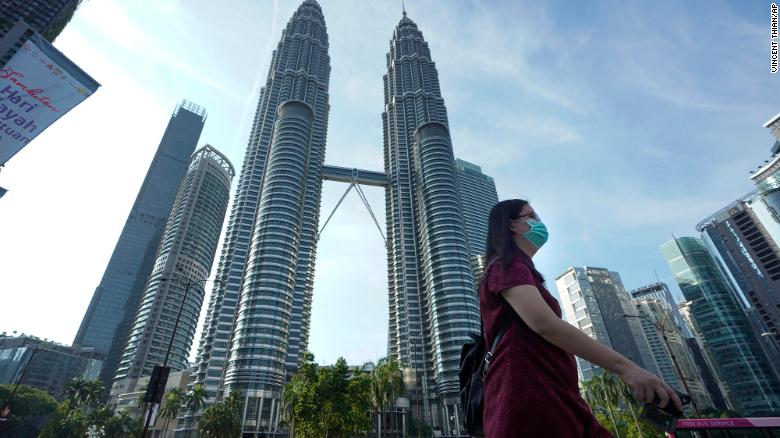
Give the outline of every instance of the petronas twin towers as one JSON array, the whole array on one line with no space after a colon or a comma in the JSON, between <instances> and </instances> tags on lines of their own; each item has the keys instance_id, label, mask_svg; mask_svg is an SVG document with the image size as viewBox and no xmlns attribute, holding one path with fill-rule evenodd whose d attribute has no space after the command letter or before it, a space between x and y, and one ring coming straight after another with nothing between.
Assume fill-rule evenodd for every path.
<instances>
[{"instance_id":1,"label":"petronas twin towers","mask_svg":"<svg viewBox=\"0 0 780 438\"><path fill-rule=\"evenodd\" d=\"M248 435L277 431L280 390L307 350L313 287L322 182L331 173L324 163L328 119L330 62L326 26L320 6L313 0L305 0L289 21L274 52L266 83L261 91L219 263L218 272L199 347L195 383L204 385L211 402L235 390L244 395L243 430ZM422 33L405 13L392 34L384 79L385 106L382 113L384 148L389 306L389 357L416 371L421 418L447 435L459 434L457 373L460 348L470 332L479 331L479 314L445 106L440 91L437 72ZM183 419L183 429L192 428L196 413L188 412Z\"/></svg>"}]
</instances>

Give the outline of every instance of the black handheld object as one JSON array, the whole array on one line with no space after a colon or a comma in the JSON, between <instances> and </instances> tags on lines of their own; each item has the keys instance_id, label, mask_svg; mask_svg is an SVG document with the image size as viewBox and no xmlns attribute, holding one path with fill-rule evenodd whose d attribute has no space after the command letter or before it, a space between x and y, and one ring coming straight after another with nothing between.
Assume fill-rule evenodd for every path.
<instances>
[{"instance_id":1,"label":"black handheld object","mask_svg":"<svg viewBox=\"0 0 780 438\"><path fill-rule=\"evenodd\" d=\"M653 402L644 404L641 415L641 417L647 420L652 424L662 430L668 433L673 433L676 429L677 420L683 416L683 412L676 407L674 403L670 400L664 408L659 407L660 399L656 397ZM682 402L683 406L687 405L691 403L691 396L675 391Z\"/></svg>"}]
</instances>

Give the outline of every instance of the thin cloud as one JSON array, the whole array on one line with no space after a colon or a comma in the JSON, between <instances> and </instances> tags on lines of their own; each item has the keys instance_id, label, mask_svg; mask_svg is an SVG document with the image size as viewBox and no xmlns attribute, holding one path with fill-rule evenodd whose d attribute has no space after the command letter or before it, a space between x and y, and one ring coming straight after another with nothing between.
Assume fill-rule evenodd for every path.
<instances>
[{"instance_id":1,"label":"thin cloud","mask_svg":"<svg viewBox=\"0 0 780 438\"><path fill-rule=\"evenodd\" d=\"M148 33L134 22L123 6L111 0L102 0L94 2L89 2L80 9L80 13L91 26L103 35L117 44L134 53L146 62L153 62L160 68L170 67L199 82L231 97L238 99L243 99L245 94L226 86L224 82L215 79L201 72L199 68L193 67L164 48L159 40L153 40Z\"/></svg>"}]
</instances>

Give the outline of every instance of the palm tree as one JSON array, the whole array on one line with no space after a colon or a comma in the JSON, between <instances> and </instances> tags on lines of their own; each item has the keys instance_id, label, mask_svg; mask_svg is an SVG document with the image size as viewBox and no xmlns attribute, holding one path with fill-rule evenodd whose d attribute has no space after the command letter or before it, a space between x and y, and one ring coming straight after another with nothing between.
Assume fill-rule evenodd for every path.
<instances>
[{"instance_id":1,"label":"palm tree","mask_svg":"<svg viewBox=\"0 0 780 438\"><path fill-rule=\"evenodd\" d=\"M397 398L402 395L404 390L403 373L398 363L383 357L378 362L371 374L371 392L373 407L378 414L377 419L377 434L380 438L384 416L384 409L389 406L394 406Z\"/></svg>"},{"instance_id":2,"label":"palm tree","mask_svg":"<svg viewBox=\"0 0 780 438\"><path fill-rule=\"evenodd\" d=\"M184 403L185 395L183 390L177 387L173 387L164 395L163 403L160 409L160 413L161 417L165 418L164 433L167 436L168 426L171 420L177 417L180 407Z\"/></svg>"},{"instance_id":3,"label":"palm tree","mask_svg":"<svg viewBox=\"0 0 780 438\"><path fill-rule=\"evenodd\" d=\"M215 403L209 407L204 411L199 424L199 431L202 436L208 437L231 438L238 438L241 434L241 420L240 413L242 401L240 392L231 392L227 398L220 402Z\"/></svg>"},{"instance_id":4,"label":"palm tree","mask_svg":"<svg viewBox=\"0 0 780 438\"><path fill-rule=\"evenodd\" d=\"M67 412L69 413L75 407L80 406L85 398L87 387L87 380L80 377L75 377L65 384L61 392L62 396L66 398L68 402Z\"/></svg>"},{"instance_id":5,"label":"palm tree","mask_svg":"<svg viewBox=\"0 0 780 438\"><path fill-rule=\"evenodd\" d=\"M148 386L149 385L144 385L137 389L140 391L136 399L135 407L141 412L141 417L145 413L146 407L145 396Z\"/></svg>"},{"instance_id":6,"label":"palm tree","mask_svg":"<svg viewBox=\"0 0 780 438\"><path fill-rule=\"evenodd\" d=\"M643 438L642 428L636 414L635 404L635 400L632 394L630 388L626 384L621 381L617 382L620 394L625 402L628 406L633 419L636 426L639 438Z\"/></svg>"},{"instance_id":7,"label":"palm tree","mask_svg":"<svg viewBox=\"0 0 780 438\"><path fill-rule=\"evenodd\" d=\"M291 382L284 386L281 396L280 405L280 418L283 423L288 425L291 438L295 438L295 409L298 401L294 389L293 383Z\"/></svg>"},{"instance_id":8,"label":"palm tree","mask_svg":"<svg viewBox=\"0 0 780 438\"><path fill-rule=\"evenodd\" d=\"M387 398L390 407L395 407L397 399L404 394L405 388L403 378L403 372L397 361L390 360L385 363L385 376L387 380L387 384L386 389L388 393ZM391 414L391 423L394 429L397 429L396 418L395 414Z\"/></svg>"},{"instance_id":9,"label":"palm tree","mask_svg":"<svg viewBox=\"0 0 780 438\"><path fill-rule=\"evenodd\" d=\"M224 403L228 406L230 410L237 412L241 411L242 406L244 401L242 395L239 391L233 391L224 399Z\"/></svg>"},{"instance_id":10,"label":"palm tree","mask_svg":"<svg viewBox=\"0 0 780 438\"><path fill-rule=\"evenodd\" d=\"M611 422L616 435L620 437L613 410L613 400L610 396L613 392L606 387L610 384L605 380L605 374L594 377L583 383L583 387L585 394L585 398L593 411L606 411Z\"/></svg>"},{"instance_id":11,"label":"palm tree","mask_svg":"<svg viewBox=\"0 0 780 438\"><path fill-rule=\"evenodd\" d=\"M371 373L371 396L372 402L377 418L377 437L381 438L381 434L382 424L381 420L382 414L387 403L387 386L386 370L384 366L385 358L379 360L376 366Z\"/></svg>"},{"instance_id":12,"label":"palm tree","mask_svg":"<svg viewBox=\"0 0 780 438\"><path fill-rule=\"evenodd\" d=\"M85 411L91 407L99 402L104 390L103 384L100 380L96 379L90 380L85 382L84 397L83 399L85 407Z\"/></svg>"},{"instance_id":13,"label":"palm tree","mask_svg":"<svg viewBox=\"0 0 780 438\"><path fill-rule=\"evenodd\" d=\"M206 391L201 384L195 384L190 392L188 392L184 399L186 404L187 408L193 412L199 411L204 405L207 394Z\"/></svg>"}]
</instances>

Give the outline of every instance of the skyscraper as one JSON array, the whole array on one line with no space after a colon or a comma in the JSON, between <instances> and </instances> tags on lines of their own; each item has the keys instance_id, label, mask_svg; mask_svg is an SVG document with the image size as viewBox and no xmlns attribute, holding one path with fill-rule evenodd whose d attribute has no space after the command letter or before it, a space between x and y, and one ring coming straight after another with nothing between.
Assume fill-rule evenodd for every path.
<instances>
[{"instance_id":1,"label":"skyscraper","mask_svg":"<svg viewBox=\"0 0 780 438\"><path fill-rule=\"evenodd\" d=\"M671 312L670 317L673 322L684 336L688 337L692 336L690 329L679 311L675 310L678 306L667 284L661 282L657 282L628 291L633 300L647 299L657 301L665 308L667 312Z\"/></svg>"},{"instance_id":2,"label":"skyscraper","mask_svg":"<svg viewBox=\"0 0 780 438\"><path fill-rule=\"evenodd\" d=\"M219 262L215 287L210 300L198 353L195 383L203 385L208 393L208 402L213 402L222 389L241 391L245 398L244 432L251 433L275 429L278 421L278 399L288 370L295 369L307 348L316 250L316 240L329 107L328 98L330 63L326 25L320 6L313 0L305 0L291 17L273 54L265 86L261 89L254 121L242 167ZM185 412L182 429L194 428L197 413Z\"/></svg>"},{"instance_id":3,"label":"skyscraper","mask_svg":"<svg viewBox=\"0 0 780 438\"><path fill-rule=\"evenodd\" d=\"M479 332L479 313L467 240L467 230L461 213L457 177L445 106L439 86L438 76L429 48L418 26L404 13L392 36L384 81L385 110L383 114L385 171L390 181L386 194L390 318L388 356L417 370L423 396L420 416L445 434L458 433L460 427L458 413L458 372L460 349L470 332Z\"/></svg>"},{"instance_id":4,"label":"skyscraper","mask_svg":"<svg viewBox=\"0 0 780 438\"><path fill-rule=\"evenodd\" d=\"M0 39L14 26L18 19L24 20L32 29L38 32L49 41L53 42L72 18L82 0L0 0Z\"/></svg>"},{"instance_id":5,"label":"skyscraper","mask_svg":"<svg viewBox=\"0 0 780 438\"><path fill-rule=\"evenodd\" d=\"M466 235L471 257L484 255L488 226L488 220L490 212L493 206L499 202L495 183L492 177L484 174L479 166L460 159L456 159L460 197L466 229Z\"/></svg>"},{"instance_id":6,"label":"skyscraper","mask_svg":"<svg viewBox=\"0 0 780 438\"><path fill-rule=\"evenodd\" d=\"M686 299L691 301L690 314L694 329L702 337L704 353L709 355L718 376L725 386L727 398L740 413L753 416L776 415L780 412L780 384L772 371L771 366L763 352L738 299L719 270L700 238L682 237L663 244L661 250Z\"/></svg>"},{"instance_id":7,"label":"skyscraper","mask_svg":"<svg viewBox=\"0 0 780 438\"><path fill-rule=\"evenodd\" d=\"M204 109L186 101L176 107L148 170L101 281L96 289L73 343L80 347L92 347L106 355L100 375L106 389L110 388L122 353L126 344L129 327L135 315L147 280L152 271L157 249L179 186L186 172L205 122L206 114Z\"/></svg>"},{"instance_id":8,"label":"skyscraper","mask_svg":"<svg viewBox=\"0 0 780 438\"><path fill-rule=\"evenodd\" d=\"M768 354L773 357L773 362L780 362L780 335L777 331L780 325L780 244L772 237L753 207L764 207L759 194L753 192L730 204L697 225L696 229L702 233L702 237L711 254L739 296L758 336L764 333L775 333L761 338L762 342L767 341Z\"/></svg>"},{"instance_id":9,"label":"skyscraper","mask_svg":"<svg viewBox=\"0 0 780 438\"><path fill-rule=\"evenodd\" d=\"M640 366L658 375L658 369L641 325L637 319L622 316L626 314L637 314L629 302L630 297L623 286L619 273L602 268L590 267L570 267L567 271L556 278L555 282L559 295L565 320L599 342L619 352ZM577 356L578 368L580 379L586 381L602 372L601 368Z\"/></svg>"},{"instance_id":10,"label":"skyscraper","mask_svg":"<svg viewBox=\"0 0 780 438\"><path fill-rule=\"evenodd\" d=\"M634 302L646 338L658 367L659 375L664 381L676 390L689 394L698 408L713 407L713 403L699 377L700 373L688 348L680 328L671 317L673 313L677 313L675 308L669 309L663 302L648 298L640 298Z\"/></svg>"},{"instance_id":11,"label":"skyscraper","mask_svg":"<svg viewBox=\"0 0 780 438\"><path fill-rule=\"evenodd\" d=\"M228 202L230 186L235 171L227 158L209 145L205 145L193 154L188 170L180 186L164 231L154 264L154 268L148 280L123 353L113 384L112 395L133 391L137 380L141 377L150 375L154 366L163 364L168 354L168 347L174 337L167 363L175 372L187 368L187 360L193 341L204 295L206 279L210 272Z\"/></svg>"},{"instance_id":12,"label":"skyscraper","mask_svg":"<svg viewBox=\"0 0 780 438\"><path fill-rule=\"evenodd\" d=\"M391 39L385 78L384 135L385 173L323 166L328 114L328 84L330 69L325 21L320 7L315 0L305 0L292 16L273 55L267 82L261 92L218 268L217 281L210 302L199 350L195 383L205 385L211 402L228 392L237 391L244 397L243 432L256 435L278 431L280 389L291 373L295 371L307 348L322 179L346 180L386 186L389 305L389 357L414 370L419 383L415 414L444 434L460 433L457 371L461 346L470 333L479 331L479 316L458 185L458 178L435 66L421 32L405 12ZM192 430L199 413L186 412L180 430Z\"/></svg>"}]
</instances>

